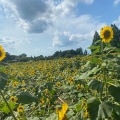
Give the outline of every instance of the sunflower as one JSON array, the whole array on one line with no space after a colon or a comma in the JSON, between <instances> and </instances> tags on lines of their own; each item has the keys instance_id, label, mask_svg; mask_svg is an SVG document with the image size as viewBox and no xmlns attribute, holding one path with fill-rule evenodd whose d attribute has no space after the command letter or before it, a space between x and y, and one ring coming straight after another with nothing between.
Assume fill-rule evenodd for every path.
<instances>
[{"instance_id":1,"label":"sunflower","mask_svg":"<svg viewBox=\"0 0 120 120\"><path fill-rule=\"evenodd\" d=\"M100 34L101 39L102 37L102 42L107 43L111 41L113 37L113 31L111 27L109 26L105 26L101 29Z\"/></svg>"},{"instance_id":2,"label":"sunflower","mask_svg":"<svg viewBox=\"0 0 120 120\"><path fill-rule=\"evenodd\" d=\"M11 96L10 99L10 101L15 102L17 101L17 98L15 96Z\"/></svg>"},{"instance_id":3,"label":"sunflower","mask_svg":"<svg viewBox=\"0 0 120 120\"><path fill-rule=\"evenodd\" d=\"M16 81L13 83L13 87L17 87L19 83Z\"/></svg>"},{"instance_id":4,"label":"sunflower","mask_svg":"<svg viewBox=\"0 0 120 120\"><path fill-rule=\"evenodd\" d=\"M56 112L58 115L59 120L68 120L66 114L68 107L67 103L63 103L62 105L62 109L60 111L57 107Z\"/></svg>"},{"instance_id":5,"label":"sunflower","mask_svg":"<svg viewBox=\"0 0 120 120\"><path fill-rule=\"evenodd\" d=\"M0 61L4 59L6 56L6 52L5 52L3 47L2 46L1 44L0 47Z\"/></svg>"},{"instance_id":6,"label":"sunflower","mask_svg":"<svg viewBox=\"0 0 120 120\"><path fill-rule=\"evenodd\" d=\"M58 87L62 84L59 82L57 82L56 85Z\"/></svg>"},{"instance_id":7,"label":"sunflower","mask_svg":"<svg viewBox=\"0 0 120 120\"><path fill-rule=\"evenodd\" d=\"M17 109L18 114L19 113L23 113L24 111L24 107L21 105L19 105Z\"/></svg>"}]
</instances>

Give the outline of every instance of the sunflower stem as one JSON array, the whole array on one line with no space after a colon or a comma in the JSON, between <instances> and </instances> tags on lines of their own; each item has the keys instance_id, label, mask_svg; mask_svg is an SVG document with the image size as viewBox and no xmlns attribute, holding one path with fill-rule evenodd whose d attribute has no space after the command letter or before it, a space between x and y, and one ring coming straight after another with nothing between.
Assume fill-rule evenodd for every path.
<instances>
[{"instance_id":1,"label":"sunflower stem","mask_svg":"<svg viewBox=\"0 0 120 120\"><path fill-rule=\"evenodd\" d=\"M4 95L0 89L0 93L7 106L11 113L11 114L14 119L15 120L17 120L12 110L5 97L4 96Z\"/></svg>"},{"instance_id":2,"label":"sunflower stem","mask_svg":"<svg viewBox=\"0 0 120 120\"><path fill-rule=\"evenodd\" d=\"M101 39L101 58L103 62L103 43ZM103 91L104 90L100 91L100 95L99 98L101 102L102 100L102 95ZM101 81L102 83L104 82L102 81Z\"/></svg>"},{"instance_id":3,"label":"sunflower stem","mask_svg":"<svg viewBox=\"0 0 120 120\"><path fill-rule=\"evenodd\" d=\"M106 76L105 69L104 72L104 79L105 91L105 95L106 101L108 98L108 92L107 88L108 88Z\"/></svg>"}]
</instances>

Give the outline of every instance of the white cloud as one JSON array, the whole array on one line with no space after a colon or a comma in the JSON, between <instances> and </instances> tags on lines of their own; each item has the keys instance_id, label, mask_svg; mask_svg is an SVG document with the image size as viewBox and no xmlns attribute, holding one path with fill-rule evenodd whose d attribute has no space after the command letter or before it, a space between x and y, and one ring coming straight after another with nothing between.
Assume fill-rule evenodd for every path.
<instances>
[{"instance_id":1,"label":"white cloud","mask_svg":"<svg viewBox=\"0 0 120 120\"><path fill-rule=\"evenodd\" d=\"M118 5L120 2L120 0L114 0L114 5Z\"/></svg>"},{"instance_id":2,"label":"white cloud","mask_svg":"<svg viewBox=\"0 0 120 120\"><path fill-rule=\"evenodd\" d=\"M54 47L67 47L87 42L87 44L91 41L95 31L97 31L102 28L105 24L106 23L100 23L97 17L95 18L88 14L77 16L75 12L76 12L78 3L82 2L88 5L92 4L95 0L61 0L61 2L56 5L54 4L53 0L45 0L47 1L41 0L34 0L34 3L33 0L1 0L4 5L4 9L5 9L7 14L9 15L11 13L12 18L14 18L19 26L20 26L25 30L30 33L42 33L46 31L46 33L51 34L52 34L52 38L47 37L52 41L51 45L53 45L52 50L57 48ZM35 51L35 53L42 52L39 48L39 45ZM38 35L38 39L42 39L40 37ZM46 37L45 41L48 38ZM15 43L18 40L16 39ZM79 46L82 47L84 46Z\"/></svg>"},{"instance_id":3,"label":"white cloud","mask_svg":"<svg viewBox=\"0 0 120 120\"><path fill-rule=\"evenodd\" d=\"M92 38L94 34L94 32L100 29L106 24L104 23L98 23L100 22L96 19L98 18L94 19L93 20L92 16L88 15L89 14L78 16L76 16L74 11L75 11L77 3L84 2L86 4L92 4L94 0L65 0L60 4L59 4L55 7L54 8L53 20L52 20L54 24L54 27L58 29L55 32L53 40L53 46L56 47L64 47L71 46L75 44L81 43L83 41L89 40L89 43Z\"/></svg>"},{"instance_id":4,"label":"white cloud","mask_svg":"<svg viewBox=\"0 0 120 120\"><path fill-rule=\"evenodd\" d=\"M93 0L81 0L85 3L87 4L91 4L95 1Z\"/></svg>"},{"instance_id":5,"label":"white cloud","mask_svg":"<svg viewBox=\"0 0 120 120\"><path fill-rule=\"evenodd\" d=\"M116 24L120 29L120 15L117 20L113 21L112 25L113 24Z\"/></svg>"},{"instance_id":6,"label":"white cloud","mask_svg":"<svg viewBox=\"0 0 120 120\"><path fill-rule=\"evenodd\" d=\"M78 3L83 2L86 4L92 4L94 0L65 0L61 1L56 7L54 4L50 4L54 2L54 0L45 0L47 1L39 0L23 0L25 1L17 0L1 0L1 1L3 4L5 13L9 16L14 17L14 18L17 22L19 26L22 26L24 30L26 30L31 33L41 33L48 29L48 28L54 24L54 22L58 16L61 17L65 17L66 15L70 16L68 15L74 16L74 10L76 6Z\"/></svg>"},{"instance_id":7,"label":"white cloud","mask_svg":"<svg viewBox=\"0 0 120 120\"><path fill-rule=\"evenodd\" d=\"M12 49L16 47L22 43L21 40L16 40L12 39L9 37L3 37L5 38L0 38L0 42L5 48Z\"/></svg>"},{"instance_id":8,"label":"white cloud","mask_svg":"<svg viewBox=\"0 0 120 120\"><path fill-rule=\"evenodd\" d=\"M79 44L84 41L88 40L89 42L89 39L92 39L94 33L92 32L88 34L74 34L67 32L63 32L59 33L61 32L57 32L56 31L55 36L53 40L53 47L68 47L72 46L76 44Z\"/></svg>"},{"instance_id":9,"label":"white cloud","mask_svg":"<svg viewBox=\"0 0 120 120\"><path fill-rule=\"evenodd\" d=\"M86 4L92 4L94 0L64 0L60 2L58 0L59 4L57 6L53 4L54 2L54 0L45 0L47 1L39 0L23 0L25 1L19 0L1 0L2 4L3 4L5 13L10 17L10 16L14 18L17 21L18 25L18 26L22 26L25 31L32 33L41 33L48 29L49 27L54 25L54 21L57 19L58 15L62 18L62 17L67 15L74 16L74 10L77 4L81 2L84 2Z\"/></svg>"},{"instance_id":10,"label":"white cloud","mask_svg":"<svg viewBox=\"0 0 120 120\"><path fill-rule=\"evenodd\" d=\"M7 0L5 1L1 0L1 3L2 1L4 7L4 11L6 11L6 14L9 15L8 13L12 13L11 14L10 16L14 17L14 18L17 22L19 26L21 26L26 30L29 32L36 33L41 33L45 31L49 26L50 25L52 25L50 20L51 16L51 12L52 12L49 5L48 4L46 0L46 2L42 0L23 0L25 1L19 0Z\"/></svg>"},{"instance_id":11,"label":"white cloud","mask_svg":"<svg viewBox=\"0 0 120 120\"><path fill-rule=\"evenodd\" d=\"M9 51L9 49L14 49L18 48L18 47L23 45L23 43L26 44L24 43L30 44L31 43L31 39L29 38L19 39L8 37L2 37L4 38L0 38L0 42L5 49L6 47Z\"/></svg>"},{"instance_id":12,"label":"white cloud","mask_svg":"<svg viewBox=\"0 0 120 120\"><path fill-rule=\"evenodd\" d=\"M89 15L82 15L79 17L70 17L69 20L67 20L68 18L67 19L64 15L64 18L57 18L56 27L57 25L58 30L59 31L55 32L53 40L53 46L56 47L60 47L71 46L75 44L80 44L82 42L86 42L86 41L90 43L94 35L95 30L96 31L98 31L106 24L104 23L99 23L99 21L92 19L93 18ZM62 25L62 29L61 27ZM66 32L63 32L64 31Z\"/></svg>"}]
</instances>

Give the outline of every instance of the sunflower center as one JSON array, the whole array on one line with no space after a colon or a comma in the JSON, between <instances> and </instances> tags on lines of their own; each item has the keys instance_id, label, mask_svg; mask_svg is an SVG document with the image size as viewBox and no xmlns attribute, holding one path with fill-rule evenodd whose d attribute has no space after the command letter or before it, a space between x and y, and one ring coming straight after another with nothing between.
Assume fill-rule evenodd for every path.
<instances>
[{"instance_id":1,"label":"sunflower center","mask_svg":"<svg viewBox=\"0 0 120 120\"><path fill-rule=\"evenodd\" d=\"M110 37L110 31L108 30L107 29L104 33L104 38L107 39Z\"/></svg>"},{"instance_id":2,"label":"sunflower center","mask_svg":"<svg viewBox=\"0 0 120 120\"><path fill-rule=\"evenodd\" d=\"M11 100L14 101L16 99L12 98Z\"/></svg>"}]
</instances>

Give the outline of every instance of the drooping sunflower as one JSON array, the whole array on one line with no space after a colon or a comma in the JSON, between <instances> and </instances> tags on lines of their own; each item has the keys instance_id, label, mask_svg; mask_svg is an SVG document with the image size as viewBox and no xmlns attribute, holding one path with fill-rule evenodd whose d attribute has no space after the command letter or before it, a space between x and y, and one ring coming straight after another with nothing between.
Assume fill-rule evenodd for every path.
<instances>
[{"instance_id":1,"label":"drooping sunflower","mask_svg":"<svg viewBox=\"0 0 120 120\"><path fill-rule=\"evenodd\" d=\"M101 29L100 34L101 39L102 37L102 42L107 43L111 41L113 37L113 31L111 27L109 26L105 26Z\"/></svg>"},{"instance_id":2,"label":"drooping sunflower","mask_svg":"<svg viewBox=\"0 0 120 120\"><path fill-rule=\"evenodd\" d=\"M4 59L6 56L6 52L5 52L3 47L2 46L1 44L0 47L0 61Z\"/></svg>"}]
</instances>

